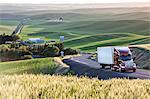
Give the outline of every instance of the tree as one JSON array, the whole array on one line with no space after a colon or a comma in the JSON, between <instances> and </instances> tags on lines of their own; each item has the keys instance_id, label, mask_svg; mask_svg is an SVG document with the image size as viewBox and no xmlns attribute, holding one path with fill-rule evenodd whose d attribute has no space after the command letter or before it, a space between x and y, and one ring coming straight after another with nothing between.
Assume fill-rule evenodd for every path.
<instances>
[{"instance_id":1,"label":"tree","mask_svg":"<svg viewBox=\"0 0 150 99\"><path fill-rule=\"evenodd\" d=\"M13 38L13 42L17 42L16 41L22 38L18 35L13 35L12 38Z\"/></svg>"},{"instance_id":2,"label":"tree","mask_svg":"<svg viewBox=\"0 0 150 99\"><path fill-rule=\"evenodd\" d=\"M43 52L43 55L46 57L53 57L59 55L59 51L60 51L58 47L54 46L49 46L46 48L45 49Z\"/></svg>"},{"instance_id":3,"label":"tree","mask_svg":"<svg viewBox=\"0 0 150 99\"><path fill-rule=\"evenodd\" d=\"M78 54L78 51L70 48L67 48L64 50L66 56L67 55L71 55Z\"/></svg>"}]
</instances>

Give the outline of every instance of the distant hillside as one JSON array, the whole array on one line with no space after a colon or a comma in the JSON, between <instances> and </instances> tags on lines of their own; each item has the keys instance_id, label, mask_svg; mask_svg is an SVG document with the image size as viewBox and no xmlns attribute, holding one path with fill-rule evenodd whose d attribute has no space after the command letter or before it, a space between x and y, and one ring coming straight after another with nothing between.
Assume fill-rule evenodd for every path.
<instances>
[{"instance_id":1,"label":"distant hillside","mask_svg":"<svg viewBox=\"0 0 150 99\"><path fill-rule=\"evenodd\" d=\"M130 46L131 52L132 50L133 57L135 57L135 61L139 69L140 68L149 69L150 71L150 57L149 59L150 55L150 42L149 44L137 45Z\"/></svg>"},{"instance_id":2,"label":"distant hillside","mask_svg":"<svg viewBox=\"0 0 150 99\"><path fill-rule=\"evenodd\" d=\"M115 4L101 5L91 4L91 6L85 5L49 5L39 5L25 4L23 7L23 4L18 5L16 4L1 4L0 8L3 9L0 13L0 34L4 33L9 34L13 31L20 20L28 18L29 20L25 25L25 26L22 30L21 36L25 40L32 37L39 37L46 40L59 40L59 36L65 36L65 46L86 51L95 51L97 46L111 46L122 45L120 46L129 45L146 44L150 43L150 6L141 3L130 6L132 5L128 4L121 5ZM63 17L63 21L58 20Z\"/></svg>"},{"instance_id":3,"label":"distant hillside","mask_svg":"<svg viewBox=\"0 0 150 99\"><path fill-rule=\"evenodd\" d=\"M61 10L76 9L91 8L118 8L133 7L150 7L150 2L134 2L130 3L103 3L95 4L97 3L93 4L8 4L10 3L6 4L0 4L0 8L2 8L6 11L11 11L11 10L15 11L16 10L20 11L24 9L26 11L31 9L32 7L32 10L36 11L37 10L47 10L45 9L52 10Z\"/></svg>"}]
</instances>

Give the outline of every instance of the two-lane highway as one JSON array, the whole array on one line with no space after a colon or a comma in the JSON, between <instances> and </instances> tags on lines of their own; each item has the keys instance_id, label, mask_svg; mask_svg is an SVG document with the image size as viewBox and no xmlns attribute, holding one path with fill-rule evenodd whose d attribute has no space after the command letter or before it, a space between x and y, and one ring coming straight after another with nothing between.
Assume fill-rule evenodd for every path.
<instances>
[{"instance_id":1,"label":"two-lane highway","mask_svg":"<svg viewBox=\"0 0 150 99\"><path fill-rule=\"evenodd\" d=\"M112 71L109 69L102 69L100 65L96 62L89 59L87 58L91 55L87 54L84 55L72 58L62 60L65 61L63 62L70 66L70 69L75 72L76 75L80 76L85 75L91 77L98 77L99 79L103 79L118 78L132 78L130 79L135 78L146 79L150 79L150 70L138 69L137 70L137 71L133 73L134 72L125 72L123 73Z\"/></svg>"}]
</instances>

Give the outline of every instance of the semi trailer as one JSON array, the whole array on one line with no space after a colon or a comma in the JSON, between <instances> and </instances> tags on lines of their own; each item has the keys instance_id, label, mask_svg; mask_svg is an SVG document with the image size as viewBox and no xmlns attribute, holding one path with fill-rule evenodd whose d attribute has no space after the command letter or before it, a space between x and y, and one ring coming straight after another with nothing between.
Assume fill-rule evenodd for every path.
<instances>
[{"instance_id":1,"label":"semi trailer","mask_svg":"<svg viewBox=\"0 0 150 99\"><path fill-rule=\"evenodd\" d=\"M107 67L105 66L110 66L111 70L125 72L123 71L133 70L134 73L136 70L136 65L134 61L134 57L133 59L131 51L129 48L130 47L98 47L97 50L97 58L98 62L102 67L103 68Z\"/></svg>"}]
</instances>

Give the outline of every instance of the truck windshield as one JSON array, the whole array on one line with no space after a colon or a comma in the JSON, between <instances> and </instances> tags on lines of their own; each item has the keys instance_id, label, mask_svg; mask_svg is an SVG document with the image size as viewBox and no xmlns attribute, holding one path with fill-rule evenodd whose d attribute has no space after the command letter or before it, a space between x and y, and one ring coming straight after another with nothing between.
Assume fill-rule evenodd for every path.
<instances>
[{"instance_id":1,"label":"truck windshield","mask_svg":"<svg viewBox=\"0 0 150 99\"><path fill-rule=\"evenodd\" d=\"M126 56L122 55L119 57L121 60L126 61L133 59L132 58L130 54Z\"/></svg>"}]
</instances>

